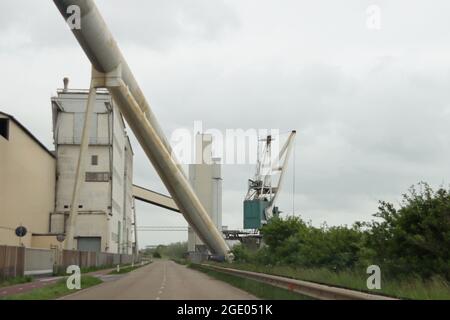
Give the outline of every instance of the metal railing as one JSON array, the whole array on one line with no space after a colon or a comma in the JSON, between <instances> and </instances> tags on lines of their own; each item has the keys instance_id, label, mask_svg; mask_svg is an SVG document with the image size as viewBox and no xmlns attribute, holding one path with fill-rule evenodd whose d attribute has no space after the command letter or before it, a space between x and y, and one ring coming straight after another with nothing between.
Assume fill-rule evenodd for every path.
<instances>
[{"instance_id":1,"label":"metal railing","mask_svg":"<svg viewBox=\"0 0 450 320\"><path fill-rule=\"evenodd\" d=\"M399 300L394 298L380 295L371 294L359 291L335 287L299 280L278 276L254 272L228 268L207 264L201 264L201 266L217 271L244 278L252 279L253 280L292 291L302 295L321 300Z\"/></svg>"}]
</instances>

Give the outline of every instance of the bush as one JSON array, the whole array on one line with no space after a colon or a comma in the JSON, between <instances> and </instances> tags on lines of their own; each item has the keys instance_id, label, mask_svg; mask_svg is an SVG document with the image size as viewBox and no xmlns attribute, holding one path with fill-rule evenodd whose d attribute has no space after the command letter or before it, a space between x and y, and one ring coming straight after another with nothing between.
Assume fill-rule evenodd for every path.
<instances>
[{"instance_id":1,"label":"bush","mask_svg":"<svg viewBox=\"0 0 450 320\"><path fill-rule=\"evenodd\" d=\"M450 280L450 192L442 188L435 192L425 183L420 183L418 192L415 187L411 187L408 193L403 195L403 200L398 210L391 203L380 202L379 211L375 216L382 220L378 222L372 222L368 235L366 244L373 256L373 260L391 273L405 273L416 274L422 277L430 278L434 275L441 275Z\"/></svg>"},{"instance_id":2,"label":"bush","mask_svg":"<svg viewBox=\"0 0 450 320\"><path fill-rule=\"evenodd\" d=\"M403 197L403 201L397 210L393 204L381 201L378 212L374 216L380 220L367 223L356 222L351 228L345 226L329 227L325 224L318 228L295 217L283 218L275 217L260 230L266 246L256 252L252 252L241 246L234 247L233 252L237 262L267 265L286 265L305 268L324 268L334 271L361 269L373 264L380 265L384 274L393 277L411 276L416 275L426 279L437 275L450 279L450 192L442 188L435 192L425 183L419 183L419 192L413 187Z\"/></svg>"}]
</instances>

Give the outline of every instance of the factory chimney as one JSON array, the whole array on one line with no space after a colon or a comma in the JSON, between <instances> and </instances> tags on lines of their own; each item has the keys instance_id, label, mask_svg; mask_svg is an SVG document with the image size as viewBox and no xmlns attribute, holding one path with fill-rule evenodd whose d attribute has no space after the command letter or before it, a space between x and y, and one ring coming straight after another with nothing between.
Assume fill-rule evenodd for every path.
<instances>
[{"instance_id":1,"label":"factory chimney","mask_svg":"<svg viewBox=\"0 0 450 320\"><path fill-rule=\"evenodd\" d=\"M63 91L66 92L68 91L69 78L68 77L64 77L63 81L64 85L64 87Z\"/></svg>"}]
</instances>

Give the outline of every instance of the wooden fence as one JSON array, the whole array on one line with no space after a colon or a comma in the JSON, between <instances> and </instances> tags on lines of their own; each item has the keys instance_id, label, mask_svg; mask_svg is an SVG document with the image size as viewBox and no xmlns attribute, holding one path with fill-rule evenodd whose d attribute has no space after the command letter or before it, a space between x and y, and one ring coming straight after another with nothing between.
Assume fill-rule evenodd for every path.
<instances>
[{"instance_id":1,"label":"wooden fence","mask_svg":"<svg viewBox=\"0 0 450 320\"><path fill-rule=\"evenodd\" d=\"M0 280L5 280L3 279L21 276L24 274L25 249L26 248L22 247L0 246Z\"/></svg>"},{"instance_id":2,"label":"wooden fence","mask_svg":"<svg viewBox=\"0 0 450 320\"><path fill-rule=\"evenodd\" d=\"M89 252L66 250L51 250L5 246L0 246L0 280L26 275L52 274L51 269L54 272L64 270L71 265L76 265L81 268L94 267L112 267L117 265L130 264L133 262L138 262L139 258L133 255L93 252Z\"/></svg>"}]
</instances>

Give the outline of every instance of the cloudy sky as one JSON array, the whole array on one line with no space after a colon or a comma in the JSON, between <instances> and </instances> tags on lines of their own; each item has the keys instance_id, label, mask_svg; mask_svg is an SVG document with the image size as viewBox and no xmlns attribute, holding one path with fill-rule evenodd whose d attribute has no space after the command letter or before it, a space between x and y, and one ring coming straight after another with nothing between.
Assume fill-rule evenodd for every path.
<instances>
[{"instance_id":1,"label":"cloudy sky","mask_svg":"<svg viewBox=\"0 0 450 320\"><path fill-rule=\"evenodd\" d=\"M295 213L317 225L325 221L330 225L350 224L357 220L370 220L380 199L397 202L410 185L425 180L435 187L450 184L450 19L450 2L446 0L348 0L344 1L324 0L163 0L99 0L96 1L168 137L177 128L192 128L194 121L202 120L205 128L229 129L276 128L283 132L294 129L298 131L294 160L290 164L279 206L287 214L292 214L294 165L295 169ZM13 114L52 150L50 98L62 84L62 77L69 76L72 88L87 88L91 66L51 0L0 0L0 110ZM252 165L229 165L224 167L223 222L230 228L242 228L242 201L245 195L247 180L255 172ZM176 214L144 204L137 204L139 225L164 226L168 225L185 226L184 220ZM158 191L166 192L135 139L135 182ZM139 235L140 245L167 243L188 239L184 232L147 232ZM367 28L368 8L374 4L380 9L381 23L379 30Z\"/></svg>"}]
</instances>

